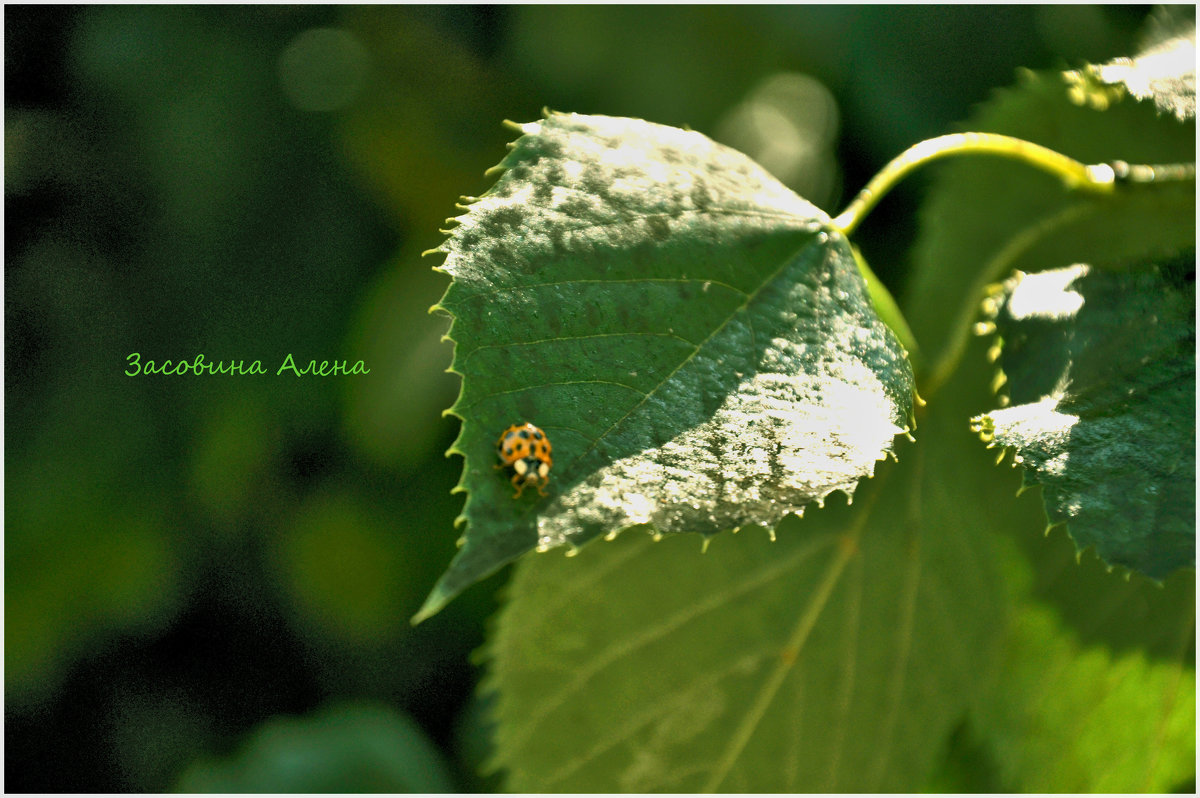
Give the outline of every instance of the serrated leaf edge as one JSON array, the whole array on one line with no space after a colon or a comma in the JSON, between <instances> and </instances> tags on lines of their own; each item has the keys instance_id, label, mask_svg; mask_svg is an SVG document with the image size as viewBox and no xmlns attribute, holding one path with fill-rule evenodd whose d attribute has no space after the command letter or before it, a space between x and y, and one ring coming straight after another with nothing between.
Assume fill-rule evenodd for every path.
<instances>
[{"instance_id":1,"label":"serrated leaf edge","mask_svg":"<svg viewBox=\"0 0 1200 798\"><path fill-rule=\"evenodd\" d=\"M1003 337L998 334L995 320L1003 306L1001 299L1005 292L1005 282L988 285L986 297L980 303L982 322L975 327L978 336L993 336L994 340L987 353L989 362L995 364L995 375L992 381L993 391L1002 409L1010 404L1010 396L1004 390L1008 383L1008 377L999 364L1003 348ZM969 422L971 431L977 434L988 449L1000 449L995 463L999 467L1011 453L1010 468L1021 468L1022 482L1014 494L1018 497L1031 488L1044 486L1034 470L1026 466L1017 445L1000 445L994 438L994 421L990 412L972 417ZM1076 564L1080 565L1085 552L1090 551L1109 575L1117 571L1128 582L1136 571L1123 565L1106 561L1093 544L1081 546L1071 531L1070 521L1053 521L1044 500L1039 502L1046 521L1042 535L1048 538L1053 530L1061 527L1074 547ZM1161 587L1165 581L1137 571L1140 575ZM1015 269L1010 281L1025 278L1025 272Z\"/></svg>"},{"instance_id":2,"label":"serrated leaf edge","mask_svg":"<svg viewBox=\"0 0 1200 798\"><path fill-rule=\"evenodd\" d=\"M466 543L469 505L473 498L466 482L470 457L460 446L466 432L467 418L458 410L463 394L463 373L454 367L458 344L454 332L458 319L442 302L452 287L448 285L441 298L428 308L428 313L440 313L450 317L450 325L440 340L450 342L454 348L450 365L443 372L458 375L460 379L459 393L452 405L442 411L441 418L452 416L460 420L459 432L443 456L448 458L456 454L463 458L463 466L458 480L450 494L465 494L462 509L453 521L453 528L462 530L455 544L461 549ZM450 245L466 217L471 213L471 206L489 194L507 169L506 162L520 139L540 132L542 120L523 124L503 119L502 125L522 135L506 143L506 155L496 164L484 171L484 177L496 176L496 181L479 197L461 195L455 205L465 213L445 219L446 228L438 230L446 236L439 245L419 253L422 258L440 253L443 257L442 263L431 267L433 271L448 276L452 285L454 277L446 268L446 259L452 255ZM913 403L907 423L893 438L888 448L879 455L864 478L871 479L875 477L875 464L889 458L899 461L895 451L895 438L903 435L911 442L916 441L912 434L916 428L916 409L926 404L913 384ZM799 508L785 513L771 525L763 526L772 542L776 539L775 528L791 514L802 518L805 510L814 503L822 510L831 493L842 492L849 505L853 502L853 486L848 490L833 488ZM623 532L646 525L634 525L611 531L601 538L611 542ZM414 617L414 623L433 614L437 610L430 610L427 603ZM651 527L648 531L655 542L662 540L665 534ZM568 542L564 556L574 556L580 547ZM901 340L900 347L905 358L910 358L910 353ZM543 108L543 119L558 112ZM534 551L543 553L551 549L537 546ZM712 536L703 534L703 548ZM735 534L745 527L738 527L731 530Z\"/></svg>"}]
</instances>

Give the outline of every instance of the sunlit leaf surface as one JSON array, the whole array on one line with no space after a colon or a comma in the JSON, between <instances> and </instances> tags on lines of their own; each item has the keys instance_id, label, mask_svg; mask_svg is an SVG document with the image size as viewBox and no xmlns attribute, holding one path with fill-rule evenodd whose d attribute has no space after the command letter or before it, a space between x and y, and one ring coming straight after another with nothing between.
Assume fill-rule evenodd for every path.
<instances>
[{"instance_id":1,"label":"sunlit leaf surface","mask_svg":"<svg viewBox=\"0 0 1200 798\"><path fill-rule=\"evenodd\" d=\"M496 185L461 216L442 250L452 282L440 306L453 317L454 370L463 376L462 394L451 410L464 421L453 451L464 456L465 530L462 549L422 610L429 615L469 584L528 550L580 544L632 525L649 524L659 533L694 532L708 535L749 524L769 526L838 490L849 495L891 449L894 436L910 428L913 400L912 370L899 343L874 312L849 245L821 210L793 194L746 157L695 133L629 119L554 114L522 127ZM554 465L546 498L531 489L517 501L505 473L496 469L495 440L508 425L528 421L545 430L553 444Z\"/></svg>"}]
</instances>

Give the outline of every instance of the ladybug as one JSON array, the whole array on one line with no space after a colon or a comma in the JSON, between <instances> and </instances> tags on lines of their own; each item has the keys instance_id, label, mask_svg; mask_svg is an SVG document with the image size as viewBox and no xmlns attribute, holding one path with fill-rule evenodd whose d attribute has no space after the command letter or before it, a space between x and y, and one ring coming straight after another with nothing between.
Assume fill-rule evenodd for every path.
<instances>
[{"instance_id":1,"label":"ladybug","mask_svg":"<svg viewBox=\"0 0 1200 798\"><path fill-rule=\"evenodd\" d=\"M544 486L548 483L548 476L552 463L550 441L543 431L530 423L509 426L502 434L497 442L497 453L502 463L495 468L511 468L514 473L511 482L516 490L513 498L519 498L527 485L532 482L541 496L545 496Z\"/></svg>"}]
</instances>

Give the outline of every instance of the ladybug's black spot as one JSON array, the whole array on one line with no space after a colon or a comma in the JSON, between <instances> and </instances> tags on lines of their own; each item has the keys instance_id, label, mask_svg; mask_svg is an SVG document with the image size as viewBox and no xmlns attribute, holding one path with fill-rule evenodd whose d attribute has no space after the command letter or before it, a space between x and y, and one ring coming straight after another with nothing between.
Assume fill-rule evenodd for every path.
<instances>
[{"instance_id":1,"label":"ladybug's black spot","mask_svg":"<svg viewBox=\"0 0 1200 798\"><path fill-rule=\"evenodd\" d=\"M539 440L543 439L543 434L539 431L535 431L533 434L534 439Z\"/></svg>"},{"instance_id":2,"label":"ladybug's black spot","mask_svg":"<svg viewBox=\"0 0 1200 798\"><path fill-rule=\"evenodd\" d=\"M505 449L505 454L509 456L513 455L513 451L512 447L507 447L509 448Z\"/></svg>"},{"instance_id":3,"label":"ladybug's black spot","mask_svg":"<svg viewBox=\"0 0 1200 798\"><path fill-rule=\"evenodd\" d=\"M529 436L529 432L526 430L522 430L517 434L523 439L527 439L531 436Z\"/></svg>"}]
</instances>

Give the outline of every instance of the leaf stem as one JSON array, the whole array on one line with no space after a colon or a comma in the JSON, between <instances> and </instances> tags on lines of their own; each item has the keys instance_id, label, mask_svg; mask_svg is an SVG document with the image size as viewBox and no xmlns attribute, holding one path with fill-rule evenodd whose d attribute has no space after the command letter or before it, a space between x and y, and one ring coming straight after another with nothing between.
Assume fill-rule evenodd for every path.
<instances>
[{"instance_id":1,"label":"leaf stem","mask_svg":"<svg viewBox=\"0 0 1200 798\"><path fill-rule=\"evenodd\" d=\"M966 294L968 301L963 304L952 327L948 343L940 355L932 361L928 373L919 374L919 389L926 400L934 395L958 367L961 358L974 334L975 323L980 314L980 303L989 284L999 282L1012 268L1013 263L1037 243L1055 230L1080 218L1092 208L1090 204L1077 202L1013 236L978 272L970 290Z\"/></svg>"},{"instance_id":2,"label":"leaf stem","mask_svg":"<svg viewBox=\"0 0 1200 798\"><path fill-rule=\"evenodd\" d=\"M912 146L894 159L875 175L844 211L832 220L833 225L848 236L891 188L912 171L928 162L952 155L988 154L1018 160L1061 177L1068 187L1103 194L1112 193L1118 178L1113 166L1102 164L1089 166L1048 148L1018 138L992 133L966 132L935 137Z\"/></svg>"}]
</instances>

